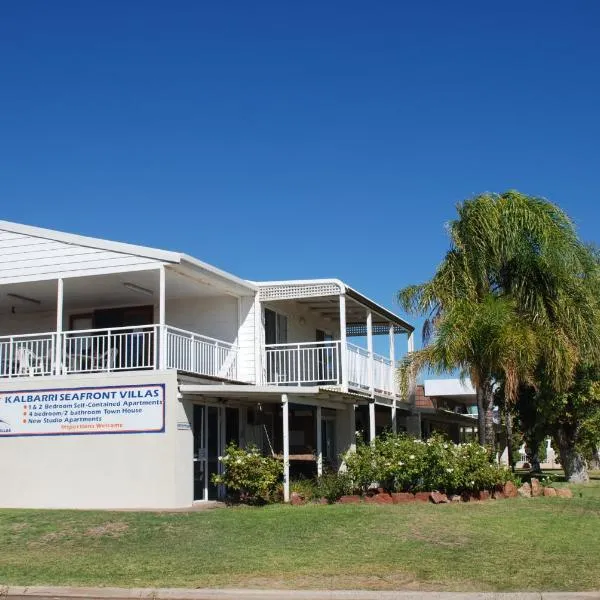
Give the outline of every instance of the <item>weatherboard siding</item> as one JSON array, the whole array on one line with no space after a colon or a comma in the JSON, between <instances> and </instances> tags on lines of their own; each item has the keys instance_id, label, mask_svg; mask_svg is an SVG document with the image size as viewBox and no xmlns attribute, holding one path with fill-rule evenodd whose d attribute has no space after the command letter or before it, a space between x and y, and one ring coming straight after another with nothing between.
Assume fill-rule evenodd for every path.
<instances>
[{"instance_id":1,"label":"weatherboard siding","mask_svg":"<svg viewBox=\"0 0 600 600\"><path fill-rule=\"evenodd\" d=\"M105 272L158 267L161 263L159 261L136 255L98 249L22 234L0 230L0 284L14 282L47 279L80 275L88 275Z\"/></svg>"}]
</instances>

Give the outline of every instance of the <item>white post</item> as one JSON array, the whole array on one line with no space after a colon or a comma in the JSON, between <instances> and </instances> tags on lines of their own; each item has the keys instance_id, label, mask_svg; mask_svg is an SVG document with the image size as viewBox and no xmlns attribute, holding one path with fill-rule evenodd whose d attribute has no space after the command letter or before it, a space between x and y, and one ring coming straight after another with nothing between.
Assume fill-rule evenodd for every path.
<instances>
[{"instance_id":1,"label":"white post","mask_svg":"<svg viewBox=\"0 0 600 600\"><path fill-rule=\"evenodd\" d=\"M319 404L316 408L316 433L317 463L317 476L320 477L323 471L322 441L322 408Z\"/></svg>"},{"instance_id":2,"label":"white post","mask_svg":"<svg viewBox=\"0 0 600 600\"><path fill-rule=\"evenodd\" d=\"M354 452L356 449L356 424L355 405L348 405L348 415L349 437L349 444L348 451Z\"/></svg>"},{"instance_id":3,"label":"white post","mask_svg":"<svg viewBox=\"0 0 600 600\"><path fill-rule=\"evenodd\" d=\"M341 293L339 297L340 327L340 350L341 372L341 382L343 391L348 391L348 354L346 330L346 298L344 293Z\"/></svg>"},{"instance_id":4,"label":"white post","mask_svg":"<svg viewBox=\"0 0 600 600\"><path fill-rule=\"evenodd\" d=\"M165 268L162 264L159 270L159 340L160 338L159 347L159 369L166 369L166 332L165 328L166 322L166 296L165 273Z\"/></svg>"},{"instance_id":5,"label":"white post","mask_svg":"<svg viewBox=\"0 0 600 600\"><path fill-rule=\"evenodd\" d=\"M64 283L62 278L58 278L57 283L57 299L56 322L56 330L55 353L55 374L59 375L61 372L62 344L63 316L63 309Z\"/></svg>"},{"instance_id":6,"label":"white post","mask_svg":"<svg viewBox=\"0 0 600 600\"><path fill-rule=\"evenodd\" d=\"M390 374L390 390L392 394L391 420L392 422L392 432L397 434L397 396L396 373L395 350L395 331L394 324L390 322L389 329L389 356L391 365Z\"/></svg>"},{"instance_id":7,"label":"white post","mask_svg":"<svg viewBox=\"0 0 600 600\"><path fill-rule=\"evenodd\" d=\"M289 502L290 498L290 484L289 461L289 407L287 394L282 394L281 398L282 400L283 414L282 418L283 422L283 451L284 471L283 475L284 481L284 502Z\"/></svg>"},{"instance_id":8,"label":"white post","mask_svg":"<svg viewBox=\"0 0 600 600\"><path fill-rule=\"evenodd\" d=\"M373 337L372 316L372 311L368 309L366 317L367 340L368 360L368 371L369 389L371 397L374 397L374 368L373 345Z\"/></svg>"},{"instance_id":9,"label":"white post","mask_svg":"<svg viewBox=\"0 0 600 600\"><path fill-rule=\"evenodd\" d=\"M369 405L369 441L372 442L374 441L376 435L375 420L375 404L373 400Z\"/></svg>"},{"instance_id":10,"label":"white post","mask_svg":"<svg viewBox=\"0 0 600 600\"><path fill-rule=\"evenodd\" d=\"M407 343L407 349L409 353L414 351L414 332L410 332L408 336Z\"/></svg>"},{"instance_id":11,"label":"white post","mask_svg":"<svg viewBox=\"0 0 600 600\"><path fill-rule=\"evenodd\" d=\"M408 403L414 405L415 399L415 392L416 382L412 372L409 375L409 398L407 398ZM409 332L407 340L407 349L408 353L414 352L414 332Z\"/></svg>"}]
</instances>

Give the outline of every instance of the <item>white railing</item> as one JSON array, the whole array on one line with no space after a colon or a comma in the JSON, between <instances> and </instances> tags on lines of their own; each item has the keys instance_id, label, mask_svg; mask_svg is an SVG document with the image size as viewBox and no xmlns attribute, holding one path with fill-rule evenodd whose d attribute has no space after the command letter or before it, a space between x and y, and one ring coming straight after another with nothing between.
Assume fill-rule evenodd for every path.
<instances>
[{"instance_id":1,"label":"white railing","mask_svg":"<svg viewBox=\"0 0 600 600\"><path fill-rule=\"evenodd\" d=\"M267 384L286 385L336 385L341 382L340 359L340 341L325 341L290 344L274 344L265 346L265 376Z\"/></svg>"},{"instance_id":2,"label":"white railing","mask_svg":"<svg viewBox=\"0 0 600 600\"><path fill-rule=\"evenodd\" d=\"M238 371L238 349L235 345L216 339L173 327L167 325L165 338L166 350L166 367L192 373L226 379L236 380Z\"/></svg>"},{"instance_id":3,"label":"white railing","mask_svg":"<svg viewBox=\"0 0 600 600\"><path fill-rule=\"evenodd\" d=\"M7 336L0 337L0 377L18 377L38 375L49 375L53 373L55 361L56 333L40 333L38 334L31 334Z\"/></svg>"},{"instance_id":4,"label":"white railing","mask_svg":"<svg viewBox=\"0 0 600 600\"><path fill-rule=\"evenodd\" d=\"M171 326L144 325L136 326L81 330L58 333L54 332L11 336L0 336L0 378L42 375L60 375L156 369L160 368L160 348L163 343L165 367L194 374L232 380L237 380L238 368L238 348L232 344Z\"/></svg>"},{"instance_id":5,"label":"white railing","mask_svg":"<svg viewBox=\"0 0 600 600\"><path fill-rule=\"evenodd\" d=\"M377 394L393 396L398 394L399 389L396 383L397 379L395 366L390 359L374 353L373 356L373 385L375 393Z\"/></svg>"},{"instance_id":6,"label":"white railing","mask_svg":"<svg viewBox=\"0 0 600 600\"><path fill-rule=\"evenodd\" d=\"M342 369L341 342L337 341L319 342L275 344L265 345L264 378L265 384L284 385L340 385L342 381ZM399 395L394 362L387 358L347 342L347 379L349 388L365 393L383 396Z\"/></svg>"},{"instance_id":7,"label":"white railing","mask_svg":"<svg viewBox=\"0 0 600 600\"><path fill-rule=\"evenodd\" d=\"M156 355L156 333L159 326L153 325L82 330L62 333L62 373L67 374L73 373L104 372L146 369L152 369L157 366Z\"/></svg>"},{"instance_id":8,"label":"white railing","mask_svg":"<svg viewBox=\"0 0 600 600\"><path fill-rule=\"evenodd\" d=\"M348 377L348 386L368 391L370 388L370 379L369 375L370 365L370 356L368 350L347 342Z\"/></svg>"}]
</instances>

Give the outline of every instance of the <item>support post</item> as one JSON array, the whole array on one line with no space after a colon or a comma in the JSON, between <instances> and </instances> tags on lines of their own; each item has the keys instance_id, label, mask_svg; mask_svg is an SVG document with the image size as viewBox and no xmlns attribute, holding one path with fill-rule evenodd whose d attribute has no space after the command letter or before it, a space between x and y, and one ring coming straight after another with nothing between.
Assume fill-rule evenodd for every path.
<instances>
[{"instance_id":1,"label":"support post","mask_svg":"<svg viewBox=\"0 0 600 600\"><path fill-rule=\"evenodd\" d=\"M349 445L348 450L353 452L356 451L356 413L355 415L356 406L351 404L348 408L348 415L349 437Z\"/></svg>"},{"instance_id":2,"label":"support post","mask_svg":"<svg viewBox=\"0 0 600 600\"><path fill-rule=\"evenodd\" d=\"M416 383L414 373L411 372L409 375L409 396L407 400L409 404L414 406L415 400L415 393ZM409 354L414 352L414 332L409 332L407 340L407 350Z\"/></svg>"},{"instance_id":3,"label":"support post","mask_svg":"<svg viewBox=\"0 0 600 600\"><path fill-rule=\"evenodd\" d=\"M375 418L375 404L373 400L369 405L369 441L372 443L374 440L376 435Z\"/></svg>"},{"instance_id":4,"label":"support post","mask_svg":"<svg viewBox=\"0 0 600 600\"><path fill-rule=\"evenodd\" d=\"M390 390L392 394L391 420L392 424L392 432L397 434L397 395L398 389L396 371L397 367L395 359L395 331L394 324L390 322L389 329L389 355L391 367L390 372Z\"/></svg>"},{"instance_id":5,"label":"support post","mask_svg":"<svg viewBox=\"0 0 600 600\"><path fill-rule=\"evenodd\" d=\"M374 397L374 367L373 344L372 312L368 309L366 317L367 340L368 360L368 374L369 390L371 397Z\"/></svg>"},{"instance_id":6,"label":"support post","mask_svg":"<svg viewBox=\"0 0 600 600\"><path fill-rule=\"evenodd\" d=\"M317 460L317 476L320 477L323 472L323 459L322 436L322 408L319 404L316 408L316 438Z\"/></svg>"},{"instance_id":7,"label":"support post","mask_svg":"<svg viewBox=\"0 0 600 600\"><path fill-rule=\"evenodd\" d=\"M282 394L281 398L282 402L283 448L283 461L284 471L283 475L284 493L284 502L289 502L290 498L290 484L289 461L289 403L287 394Z\"/></svg>"},{"instance_id":8,"label":"support post","mask_svg":"<svg viewBox=\"0 0 600 600\"><path fill-rule=\"evenodd\" d=\"M159 369L164 370L166 367L166 327L165 329L166 321L166 294L165 271L164 265L161 265L159 272L159 351Z\"/></svg>"},{"instance_id":9,"label":"support post","mask_svg":"<svg viewBox=\"0 0 600 600\"><path fill-rule=\"evenodd\" d=\"M62 361L62 344L63 316L64 294L64 282L62 278L58 278L57 283L57 299L56 322L55 356L53 358L55 363L55 367L54 371L56 375L60 375L62 369L61 365Z\"/></svg>"},{"instance_id":10,"label":"support post","mask_svg":"<svg viewBox=\"0 0 600 600\"><path fill-rule=\"evenodd\" d=\"M340 341L341 377L342 390L348 392L348 354L346 328L347 328L346 319L346 297L344 293L341 293L339 297L340 327Z\"/></svg>"}]
</instances>

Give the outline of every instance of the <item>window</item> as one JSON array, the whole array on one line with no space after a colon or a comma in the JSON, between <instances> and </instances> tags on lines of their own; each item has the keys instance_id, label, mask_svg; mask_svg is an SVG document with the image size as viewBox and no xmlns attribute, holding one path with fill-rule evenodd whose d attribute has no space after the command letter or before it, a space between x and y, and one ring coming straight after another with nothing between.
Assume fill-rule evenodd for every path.
<instances>
[{"instance_id":1,"label":"window","mask_svg":"<svg viewBox=\"0 0 600 600\"><path fill-rule=\"evenodd\" d=\"M287 343L287 337L288 321L287 316L276 312L270 309L265 308L265 344L282 344Z\"/></svg>"}]
</instances>

